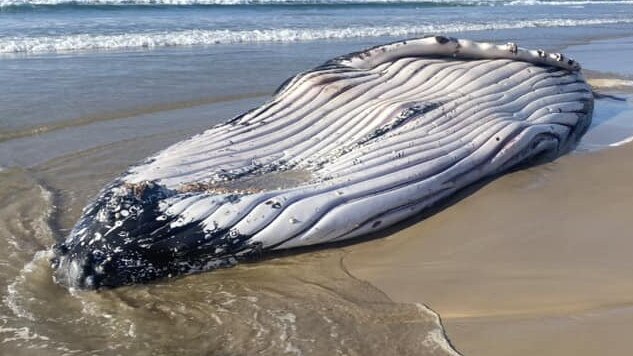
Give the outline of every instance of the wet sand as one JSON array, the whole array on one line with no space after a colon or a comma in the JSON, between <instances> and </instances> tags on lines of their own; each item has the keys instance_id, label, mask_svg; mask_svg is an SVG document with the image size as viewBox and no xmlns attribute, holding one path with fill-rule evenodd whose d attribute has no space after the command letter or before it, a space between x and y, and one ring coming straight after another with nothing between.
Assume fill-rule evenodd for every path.
<instances>
[{"instance_id":1,"label":"wet sand","mask_svg":"<svg viewBox=\"0 0 633 356\"><path fill-rule=\"evenodd\" d=\"M425 220L383 239L371 241L351 249L343 261L350 273L376 286L397 302L411 303L423 301L442 317L448 336L459 351L466 355L534 355L538 354L567 355L627 354L633 349L633 261L630 257L633 246L632 230L633 186L633 143L618 147L591 153L578 153L563 157L554 162L513 173L495 180L458 203Z\"/></svg>"}]
</instances>

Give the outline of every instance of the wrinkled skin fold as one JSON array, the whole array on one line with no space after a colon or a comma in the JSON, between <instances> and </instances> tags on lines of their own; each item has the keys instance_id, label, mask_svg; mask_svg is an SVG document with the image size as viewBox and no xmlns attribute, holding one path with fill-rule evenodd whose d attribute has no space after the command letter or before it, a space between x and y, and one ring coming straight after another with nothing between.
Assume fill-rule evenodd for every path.
<instances>
[{"instance_id":1,"label":"wrinkled skin fold","mask_svg":"<svg viewBox=\"0 0 633 356\"><path fill-rule=\"evenodd\" d=\"M269 251L345 240L377 231L425 211L470 184L539 159L553 159L571 150L589 126L593 108L593 95L576 62L562 55L522 49L513 44L499 45L436 36L397 42L336 58L287 80L268 103L172 146L134 167L102 190L94 202L87 207L66 240L54 246L55 280L71 288L113 287L228 266Z\"/></svg>"}]
</instances>

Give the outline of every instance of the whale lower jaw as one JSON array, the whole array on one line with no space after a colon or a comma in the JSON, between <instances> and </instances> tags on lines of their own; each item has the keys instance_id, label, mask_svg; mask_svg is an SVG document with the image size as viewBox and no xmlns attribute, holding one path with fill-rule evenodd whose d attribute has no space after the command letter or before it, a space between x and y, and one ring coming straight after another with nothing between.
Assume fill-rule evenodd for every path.
<instances>
[{"instance_id":1,"label":"whale lower jaw","mask_svg":"<svg viewBox=\"0 0 633 356\"><path fill-rule=\"evenodd\" d=\"M233 265L239 260L258 256L267 251L340 241L377 231L429 209L461 189L483 179L537 161L553 159L573 148L590 124L593 107L593 95L576 62L559 54L525 50L513 44L497 45L436 36L397 42L340 57L289 79L268 103L168 148L132 169L103 190L97 199L83 211L83 215L66 240L55 247L54 263L57 281L74 288L112 287Z\"/></svg>"}]
</instances>

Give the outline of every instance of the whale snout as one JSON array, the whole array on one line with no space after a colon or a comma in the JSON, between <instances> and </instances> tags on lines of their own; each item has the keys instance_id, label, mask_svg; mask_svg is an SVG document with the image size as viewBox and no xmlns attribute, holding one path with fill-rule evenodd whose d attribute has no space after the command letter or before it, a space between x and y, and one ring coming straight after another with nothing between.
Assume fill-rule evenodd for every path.
<instances>
[{"instance_id":1,"label":"whale snout","mask_svg":"<svg viewBox=\"0 0 633 356\"><path fill-rule=\"evenodd\" d=\"M84 212L78 223L65 240L54 247L54 256L51 261L56 281L69 288L84 289L110 288L137 283L148 282L160 278L234 265L233 253L239 250L255 248L246 245L247 236L232 236L227 230L206 231L198 220L183 224L178 222L178 215L168 216L161 206L173 201L177 202L190 197L195 193L179 193L168 190L156 183L146 182L141 186L118 183L107 188Z\"/></svg>"},{"instance_id":2,"label":"whale snout","mask_svg":"<svg viewBox=\"0 0 633 356\"><path fill-rule=\"evenodd\" d=\"M112 287L139 282L145 279L157 278L155 263L162 259L153 251L142 248L161 236L150 232L160 224L155 218L158 202L169 196L169 192L157 184L148 181L141 186L130 187L123 184L115 184L105 189L99 197L84 212L78 223L64 242L56 244L53 249L54 256L50 262L55 271L54 276L57 282L70 288L87 289L97 289L103 287Z\"/></svg>"},{"instance_id":3,"label":"whale snout","mask_svg":"<svg viewBox=\"0 0 633 356\"><path fill-rule=\"evenodd\" d=\"M56 282L69 288L82 289L90 289L111 288L145 281L161 277L160 270L156 269L153 262L132 250L124 250L120 249L108 250L102 246L94 248L85 248L79 244L71 248L63 243L54 246L54 256L51 261L54 272L54 278Z\"/></svg>"},{"instance_id":4,"label":"whale snout","mask_svg":"<svg viewBox=\"0 0 633 356\"><path fill-rule=\"evenodd\" d=\"M101 286L102 272L103 267L98 264L91 253L79 254L72 255L64 244L59 244L54 247L55 255L51 261L52 265L55 270L54 277L57 282L69 288L86 289L96 289Z\"/></svg>"}]
</instances>

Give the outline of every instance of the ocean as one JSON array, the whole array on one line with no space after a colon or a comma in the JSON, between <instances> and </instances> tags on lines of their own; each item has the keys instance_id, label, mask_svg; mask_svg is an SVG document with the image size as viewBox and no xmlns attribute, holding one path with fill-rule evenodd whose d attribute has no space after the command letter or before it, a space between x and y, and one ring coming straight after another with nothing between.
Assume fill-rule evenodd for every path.
<instances>
[{"instance_id":1,"label":"ocean","mask_svg":"<svg viewBox=\"0 0 633 356\"><path fill-rule=\"evenodd\" d=\"M306 41L324 39L341 39L386 36L406 37L429 33L449 33L469 31L551 27L573 27L589 25L612 25L633 23L630 0L599 1L497 0L434 0L426 1L402 0L120 0L1 0L0 7L3 22L0 26L0 53L39 53L142 49L183 46L209 46L221 44Z\"/></svg>"},{"instance_id":2,"label":"ocean","mask_svg":"<svg viewBox=\"0 0 633 356\"><path fill-rule=\"evenodd\" d=\"M152 153L263 103L285 79L335 56L393 40L436 33L555 50L633 34L633 1L457 0L411 1L367 0L0 0L0 263L0 355L148 354L263 355L358 355L455 354L459 348L450 344L436 313L423 304L398 304L377 288L355 277L345 266L345 256L354 246L306 251L233 268L149 284L98 292L69 291L53 283L48 262L50 246L68 232L84 207L100 188L127 168ZM592 54L578 50L577 54L591 60Z\"/></svg>"}]
</instances>

